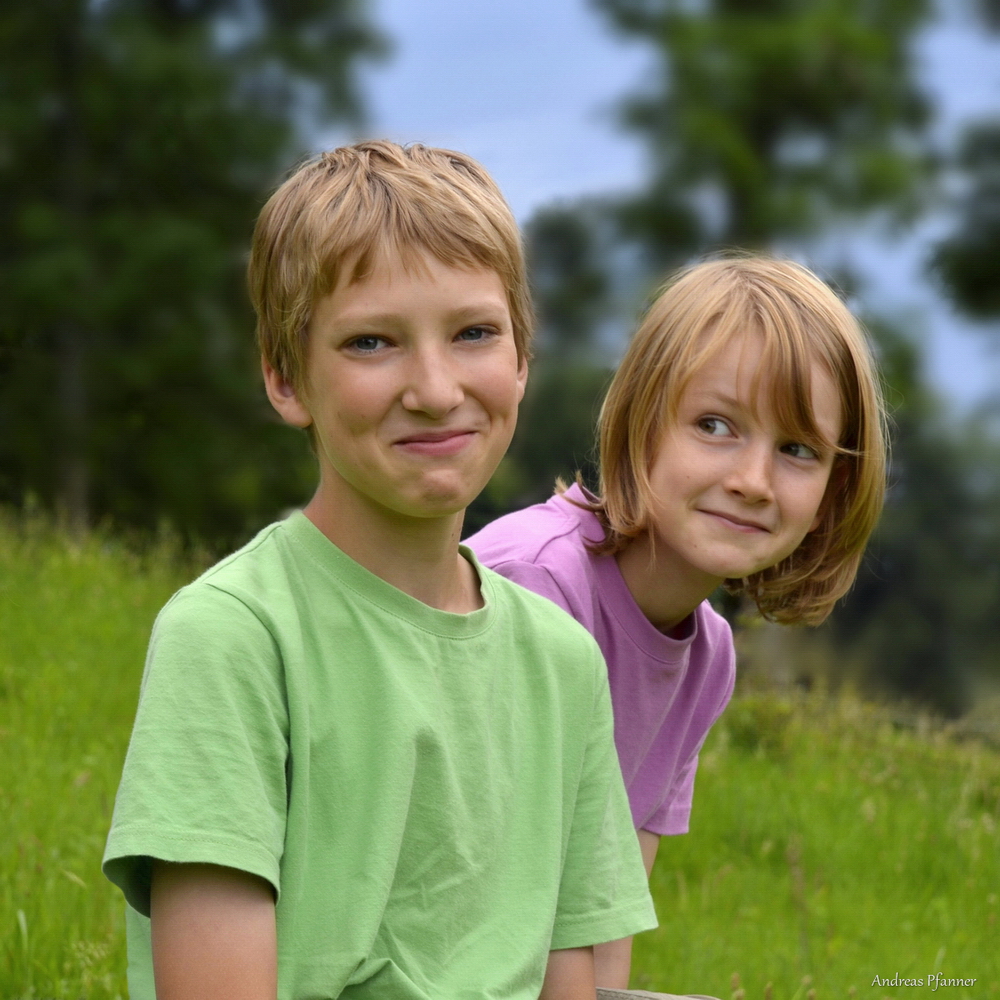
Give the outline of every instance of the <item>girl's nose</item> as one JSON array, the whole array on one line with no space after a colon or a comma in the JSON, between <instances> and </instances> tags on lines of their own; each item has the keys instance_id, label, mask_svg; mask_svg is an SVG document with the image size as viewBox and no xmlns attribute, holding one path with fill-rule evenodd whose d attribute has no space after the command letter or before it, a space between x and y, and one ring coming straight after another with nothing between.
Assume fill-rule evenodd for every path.
<instances>
[{"instance_id":1,"label":"girl's nose","mask_svg":"<svg viewBox=\"0 0 1000 1000\"><path fill-rule=\"evenodd\" d=\"M773 499L772 475L773 471L773 458L770 444L761 443L749 443L736 454L726 477L725 486L728 491L739 496L747 504L757 505Z\"/></svg>"}]
</instances>

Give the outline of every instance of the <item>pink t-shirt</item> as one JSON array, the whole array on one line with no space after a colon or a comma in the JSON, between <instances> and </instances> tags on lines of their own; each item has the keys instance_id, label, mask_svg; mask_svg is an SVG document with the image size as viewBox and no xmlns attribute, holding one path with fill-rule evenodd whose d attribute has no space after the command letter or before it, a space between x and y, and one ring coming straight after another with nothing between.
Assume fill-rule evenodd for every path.
<instances>
[{"instance_id":1,"label":"pink t-shirt","mask_svg":"<svg viewBox=\"0 0 1000 1000\"><path fill-rule=\"evenodd\" d=\"M585 500L579 486L572 486L565 495L497 519L466 541L483 563L509 579L554 601L593 633L607 662L615 723L615 740L635 826L660 835L687 833L698 754L707 733L731 698L735 676L735 656L730 626L705 600L690 616L688 634L679 640L660 633L641 612L625 583L614 557L591 555L584 542L603 539L603 530L594 515L565 499Z\"/></svg>"}]
</instances>

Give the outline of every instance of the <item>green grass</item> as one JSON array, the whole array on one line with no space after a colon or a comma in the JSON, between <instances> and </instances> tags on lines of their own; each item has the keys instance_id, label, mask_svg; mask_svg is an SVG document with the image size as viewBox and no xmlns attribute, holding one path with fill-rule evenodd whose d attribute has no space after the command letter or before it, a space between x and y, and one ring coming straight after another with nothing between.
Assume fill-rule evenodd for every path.
<instances>
[{"instance_id":1,"label":"green grass","mask_svg":"<svg viewBox=\"0 0 1000 1000\"><path fill-rule=\"evenodd\" d=\"M126 996L123 910L120 893L104 880L99 865L136 702L146 640L157 610L192 571L182 569L168 544L152 549L141 560L97 535L75 546L40 521L14 529L0 521L0 759L0 933L0 998L97 998Z\"/></svg>"},{"instance_id":2,"label":"green grass","mask_svg":"<svg viewBox=\"0 0 1000 1000\"><path fill-rule=\"evenodd\" d=\"M816 998L913 996L915 988L872 985L876 976L924 979L933 971L950 978L976 978L974 987L938 987L937 995L978 999L1000 995L1000 949L997 923L1000 886L1000 754L980 743L959 743L944 728L899 729L881 712L849 698L790 701L758 694L735 700L711 735L702 756L690 835L663 839L652 879L661 927L636 939L633 987L730 996L740 987L747 997L805 998L812 989Z\"/></svg>"},{"instance_id":3,"label":"green grass","mask_svg":"<svg viewBox=\"0 0 1000 1000\"><path fill-rule=\"evenodd\" d=\"M664 839L653 879L661 927L635 940L634 987L713 994L728 1000L742 988L747 999L872 998L922 995L930 989L872 987L875 975L924 977L931 971L978 980L972 989L940 987L935 996L980 999L1000 995L1000 952L997 919L1000 884L1000 754L977 742L958 742L944 728L898 729L881 712L850 699L787 701L759 694L734 700L703 753L690 836ZM157 610L175 588L195 574L164 544L138 557L100 535L74 545L40 522L14 527L0 521L0 873L0 998L108 998L127 995L121 894L102 878L99 863L134 710L148 632Z\"/></svg>"}]
</instances>

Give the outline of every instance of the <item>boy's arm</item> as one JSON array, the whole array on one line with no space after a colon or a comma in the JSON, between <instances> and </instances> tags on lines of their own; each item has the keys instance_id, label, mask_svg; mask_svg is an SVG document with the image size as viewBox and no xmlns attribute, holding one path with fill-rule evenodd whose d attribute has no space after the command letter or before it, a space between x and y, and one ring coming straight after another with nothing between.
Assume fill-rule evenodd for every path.
<instances>
[{"instance_id":1,"label":"boy's arm","mask_svg":"<svg viewBox=\"0 0 1000 1000\"><path fill-rule=\"evenodd\" d=\"M611 989L628 989L630 975L632 936L596 945L594 949L595 969L595 979L598 986ZM647 877L649 878L654 864L661 836L641 828L637 832Z\"/></svg>"},{"instance_id":2,"label":"boy's arm","mask_svg":"<svg viewBox=\"0 0 1000 1000\"><path fill-rule=\"evenodd\" d=\"M230 868L205 864L176 864L154 860L151 887L151 929L154 972L157 1000L216 1000L222 996L234 1000L275 1000L277 993L277 955L274 894L270 884L257 876Z\"/></svg>"},{"instance_id":3,"label":"boy's arm","mask_svg":"<svg viewBox=\"0 0 1000 1000\"><path fill-rule=\"evenodd\" d=\"M592 947L550 950L543 985L538 1000L596 1000L596 991L594 973L594 953Z\"/></svg>"}]
</instances>

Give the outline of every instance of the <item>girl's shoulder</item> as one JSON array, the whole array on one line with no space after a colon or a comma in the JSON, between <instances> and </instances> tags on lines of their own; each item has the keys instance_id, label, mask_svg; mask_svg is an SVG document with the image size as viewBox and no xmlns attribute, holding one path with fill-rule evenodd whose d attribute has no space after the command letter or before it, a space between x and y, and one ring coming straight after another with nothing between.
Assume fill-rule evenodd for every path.
<instances>
[{"instance_id":1,"label":"girl's shoulder","mask_svg":"<svg viewBox=\"0 0 1000 1000\"><path fill-rule=\"evenodd\" d=\"M705 600L694 610L696 641L692 645L692 656L700 661L711 661L721 665L726 664L730 670L735 670L735 647L731 625L726 618L714 609L709 600Z\"/></svg>"},{"instance_id":2,"label":"girl's shoulder","mask_svg":"<svg viewBox=\"0 0 1000 1000\"><path fill-rule=\"evenodd\" d=\"M595 583L596 561L586 544L590 537L602 538L601 530L593 514L572 502L572 496L555 495L545 503L535 505L499 518L465 541L481 563L509 579L553 601L587 626L592 617L596 591Z\"/></svg>"},{"instance_id":3,"label":"girl's shoulder","mask_svg":"<svg viewBox=\"0 0 1000 1000\"><path fill-rule=\"evenodd\" d=\"M534 564L544 563L553 557L561 564L570 553L586 554L586 542L603 538L603 532L593 514L585 508L583 495L576 486L562 494L556 494L547 501L505 515L490 523L464 541L485 565L491 566L508 561L528 562Z\"/></svg>"}]
</instances>

